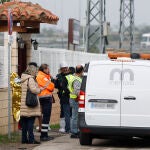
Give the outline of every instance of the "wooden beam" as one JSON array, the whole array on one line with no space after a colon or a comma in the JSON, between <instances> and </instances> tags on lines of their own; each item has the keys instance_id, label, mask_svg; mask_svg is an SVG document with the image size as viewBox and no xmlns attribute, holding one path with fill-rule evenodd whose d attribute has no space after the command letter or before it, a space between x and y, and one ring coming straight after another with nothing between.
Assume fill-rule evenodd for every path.
<instances>
[{"instance_id":1,"label":"wooden beam","mask_svg":"<svg viewBox=\"0 0 150 150\"><path fill-rule=\"evenodd\" d=\"M39 22L35 22L25 21L24 24L25 27L30 27L39 28L40 27L40 23Z\"/></svg>"},{"instance_id":2,"label":"wooden beam","mask_svg":"<svg viewBox=\"0 0 150 150\"><path fill-rule=\"evenodd\" d=\"M40 33L40 28L28 28L26 33Z\"/></svg>"},{"instance_id":3,"label":"wooden beam","mask_svg":"<svg viewBox=\"0 0 150 150\"><path fill-rule=\"evenodd\" d=\"M9 23L5 22L0 21L0 26L5 26Z\"/></svg>"},{"instance_id":4,"label":"wooden beam","mask_svg":"<svg viewBox=\"0 0 150 150\"><path fill-rule=\"evenodd\" d=\"M17 26L13 26L13 31L16 32L27 32L27 29L26 28L22 28ZM4 32L8 31L8 27L6 26L0 26L0 32Z\"/></svg>"},{"instance_id":5,"label":"wooden beam","mask_svg":"<svg viewBox=\"0 0 150 150\"><path fill-rule=\"evenodd\" d=\"M13 25L17 26L15 25L18 23L20 23L20 26L25 27L30 27L39 28L40 27L40 23L38 22L33 21L35 22L32 21L23 21L15 22L14 20ZM0 26L4 26L9 24L7 23L9 22L5 21L0 20Z\"/></svg>"},{"instance_id":6,"label":"wooden beam","mask_svg":"<svg viewBox=\"0 0 150 150\"><path fill-rule=\"evenodd\" d=\"M29 28L17 26L13 26L13 32L24 33L40 33L40 28L31 28L33 27ZM8 27L6 26L0 25L0 32L7 32L8 31Z\"/></svg>"}]
</instances>

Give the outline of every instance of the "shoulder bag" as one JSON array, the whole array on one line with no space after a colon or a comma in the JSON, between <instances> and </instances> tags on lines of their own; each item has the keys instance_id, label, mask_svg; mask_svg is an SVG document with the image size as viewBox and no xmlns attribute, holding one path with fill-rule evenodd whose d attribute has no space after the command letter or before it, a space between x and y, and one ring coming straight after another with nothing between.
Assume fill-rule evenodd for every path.
<instances>
[{"instance_id":1,"label":"shoulder bag","mask_svg":"<svg viewBox=\"0 0 150 150\"><path fill-rule=\"evenodd\" d=\"M30 90L28 85L29 81L29 77L28 79L27 87L26 100L26 104L27 106L32 108L37 106L38 104L38 102L37 95L31 92L31 90Z\"/></svg>"}]
</instances>

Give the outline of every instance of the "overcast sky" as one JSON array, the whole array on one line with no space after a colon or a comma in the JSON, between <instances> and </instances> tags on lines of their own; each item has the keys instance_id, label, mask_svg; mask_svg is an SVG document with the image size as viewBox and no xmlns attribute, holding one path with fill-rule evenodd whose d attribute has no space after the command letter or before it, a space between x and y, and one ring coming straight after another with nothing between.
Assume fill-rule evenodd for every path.
<instances>
[{"instance_id":1,"label":"overcast sky","mask_svg":"<svg viewBox=\"0 0 150 150\"><path fill-rule=\"evenodd\" d=\"M64 30L67 31L68 27L68 18L73 18L78 19L80 20L82 25L85 24L85 13L87 5L87 0L29 0L34 3L38 3L45 8L49 10L53 13L57 15L60 19L58 23L56 26L48 25L55 28L59 28ZM135 8L135 25L141 25L143 24L150 25L150 0L134 0ZM106 0L106 18L110 23L112 27L116 25L118 26L119 24L119 18L120 12L119 14L120 4L120 0ZM30 1L28 0L23 0L26 1Z\"/></svg>"}]
</instances>

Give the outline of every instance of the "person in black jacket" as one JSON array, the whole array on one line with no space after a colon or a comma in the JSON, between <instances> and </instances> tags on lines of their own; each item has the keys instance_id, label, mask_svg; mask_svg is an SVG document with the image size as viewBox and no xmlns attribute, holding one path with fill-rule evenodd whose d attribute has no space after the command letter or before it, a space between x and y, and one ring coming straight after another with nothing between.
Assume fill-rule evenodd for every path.
<instances>
[{"instance_id":1,"label":"person in black jacket","mask_svg":"<svg viewBox=\"0 0 150 150\"><path fill-rule=\"evenodd\" d=\"M63 93L63 81L65 77L68 73L68 67L66 63L64 62L63 61L60 65L60 71L59 75L58 73L54 82L55 84L55 88L59 89L58 90L58 91L57 93L60 100L60 127L59 131L61 132L65 132L66 131L65 128L65 121L63 107L64 102L67 100L68 96L65 95L65 93Z\"/></svg>"}]
</instances>

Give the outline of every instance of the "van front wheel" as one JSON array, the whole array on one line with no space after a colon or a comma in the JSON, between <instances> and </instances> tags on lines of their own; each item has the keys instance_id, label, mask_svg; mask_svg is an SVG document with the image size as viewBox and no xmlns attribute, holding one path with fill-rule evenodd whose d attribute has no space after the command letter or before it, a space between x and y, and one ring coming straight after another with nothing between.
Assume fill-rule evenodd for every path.
<instances>
[{"instance_id":1,"label":"van front wheel","mask_svg":"<svg viewBox=\"0 0 150 150\"><path fill-rule=\"evenodd\" d=\"M89 135L91 134L80 132L80 144L83 145L91 145L92 143L92 137Z\"/></svg>"}]
</instances>

